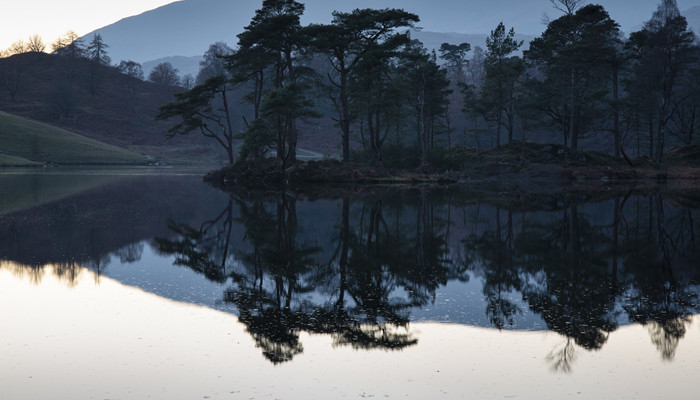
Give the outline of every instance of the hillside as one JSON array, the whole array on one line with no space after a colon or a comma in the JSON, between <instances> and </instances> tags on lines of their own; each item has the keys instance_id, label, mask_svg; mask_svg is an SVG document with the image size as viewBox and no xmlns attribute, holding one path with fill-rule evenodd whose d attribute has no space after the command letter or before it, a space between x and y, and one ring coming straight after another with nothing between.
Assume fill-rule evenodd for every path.
<instances>
[{"instance_id":1,"label":"hillside","mask_svg":"<svg viewBox=\"0 0 700 400\"><path fill-rule=\"evenodd\" d=\"M26 160L42 163L71 164L131 164L146 163L146 157L128 150L107 144L52 126L2 112L0 112L0 150L5 156L7 165L21 165L26 164Z\"/></svg>"},{"instance_id":2,"label":"hillside","mask_svg":"<svg viewBox=\"0 0 700 400\"><path fill-rule=\"evenodd\" d=\"M130 79L118 72L116 68L97 65L88 60L38 53L25 53L0 60L0 110L67 130L101 142L126 148L156 158L163 157L178 161L189 161L188 158L210 159L218 156L218 152L211 153L210 143L196 135L167 139L166 134L171 123L154 120L159 107L172 100L174 90L139 80Z\"/></svg>"}]
</instances>

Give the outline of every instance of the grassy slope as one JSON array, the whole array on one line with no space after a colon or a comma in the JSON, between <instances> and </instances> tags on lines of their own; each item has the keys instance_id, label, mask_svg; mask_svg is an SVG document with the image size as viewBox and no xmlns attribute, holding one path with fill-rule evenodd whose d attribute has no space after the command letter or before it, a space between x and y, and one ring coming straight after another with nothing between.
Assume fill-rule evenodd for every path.
<instances>
[{"instance_id":1,"label":"grassy slope","mask_svg":"<svg viewBox=\"0 0 700 400\"><path fill-rule=\"evenodd\" d=\"M10 156L18 157L37 162L47 162L61 164L136 164L145 162L145 157L136 153L121 148L96 141L65 130L2 112L0 112L0 152Z\"/></svg>"}]
</instances>

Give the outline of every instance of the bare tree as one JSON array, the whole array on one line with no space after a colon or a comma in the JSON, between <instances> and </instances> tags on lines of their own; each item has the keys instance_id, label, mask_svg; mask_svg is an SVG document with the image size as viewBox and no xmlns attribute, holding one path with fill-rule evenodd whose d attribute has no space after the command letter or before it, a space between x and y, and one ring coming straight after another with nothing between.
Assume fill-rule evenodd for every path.
<instances>
[{"instance_id":1,"label":"bare tree","mask_svg":"<svg viewBox=\"0 0 700 400\"><path fill-rule=\"evenodd\" d=\"M46 45L38 34L33 34L35 35L30 36L26 46L27 46L27 51L32 52L44 52L46 49Z\"/></svg>"},{"instance_id":2,"label":"bare tree","mask_svg":"<svg viewBox=\"0 0 700 400\"><path fill-rule=\"evenodd\" d=\"M74 31L70 30L60 37L51 45L52 51L54 54L76 58L83 57L85 52L82 41Z\"/></svg>"},{"instance_id":3,"label":"bare tree","mask_svg":"<svg viewBox=\"0 0 700 400\"><path fill-rule=\"evenodd\" d=\"M131 60L122 60L117 68L119 72L123 74L125 79L125 85L131 96L135 96L137 87L144 79L144 75L143 70L141 64Z\"/></svg>"},{"instance_id":4,"label":"bare tree","mask_svg":"<svg viewBox=\"0 0 700 400\"><path fill-rule=\"evenodd\" d=\"M7 53L8 56L19 54L22 54L28 52L27 46L24 42L24 41L20 39L20 40L16 41L8 48Z\"/></svg>"},{"instance_id":5,"label":"bare tree","mask_svg":"<svg viewBox=\"0 0 700 400\"><path fill-rule=\"evenodd\" d=\"M178 70L174 68L172 64L168 62L164 62L155 66L153 70L150 72L148 80L154 83L165 87L172 88L180 85L180 79L178 75Z\"/></svg>"},{"instance_id":6,"label":"bare tree","mask_svg":"<svg viewBox=\"0 0 700 400\"><path fill-rule=\"evenodd\" d=\"M231 56L235 52L227 44L221 41L219 41L210 45L207 51L204 53L202 61L199 62L200 69L197 75L195 84L203 84L209 78L219 75L226 75L227 73L224 58Z\"/></svg>"},{"instance_id":7,"label":"bare tree","mask_svg":"<svg viewBox=\"0 0 700 400\"><path fill-rule=\"evenodd\" d=\"M119 72L131 78L140 80L144 80L144 75L143 70L141 64L131 60L122 60L117 67Z\"/></svg>"},{"instance_id":8,"label":"bare tree","mask_svg":"<svg viewBox=\"0 0 700 400\"><path fill-rule=\"evenodd\" d=\"M186 74L186 75L182 77L181 84L184 88L188 90L193 88L195 84L195 79L192 74Z\"/></svg>"},{"instance_id":9,"label":"bare tree","mask_svg":"<svg viewBox=\"0 0 700 400\"><path fill-rule=\"evenodd\" d=\"M573 15L578 8L580 4L584 2L584 0L550 0L554 8L562 12L567 15Z\"/></svg>"}]
</instances>

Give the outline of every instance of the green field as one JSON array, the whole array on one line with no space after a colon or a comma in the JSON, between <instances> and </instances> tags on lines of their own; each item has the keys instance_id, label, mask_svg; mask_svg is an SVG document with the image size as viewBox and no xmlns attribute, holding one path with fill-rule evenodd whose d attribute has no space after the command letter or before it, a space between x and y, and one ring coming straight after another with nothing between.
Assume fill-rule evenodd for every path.
<instances>
[{"instance_id":1,"label":"green field","mask_svg":"<svg viewBox=\"0 0 700 400\"><path fill-rule=\"evenodd\" d=\"M26 165L26 160L42 163L69 164L142 164L146 162L145 157L137 153L90 139L86 137L52 126L2 112L0 112L0 165Z\"/></svg>"}]
</instances>

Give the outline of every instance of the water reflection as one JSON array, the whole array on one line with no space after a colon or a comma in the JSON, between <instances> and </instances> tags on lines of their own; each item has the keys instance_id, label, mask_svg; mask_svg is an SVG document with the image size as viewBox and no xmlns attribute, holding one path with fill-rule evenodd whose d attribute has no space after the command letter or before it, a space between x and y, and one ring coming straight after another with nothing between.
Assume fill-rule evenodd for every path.
<instances>
[{"instance_id":1,"label":"water reflection","mask_svg":"<svg viewBox=\"0 0 700 400\"><path fill-rule=\"evenodd\" d=\"M302 221L297 212L298 197L284 192L269 196L233 196L219 216L216 230L211 221L198 230L170 223L179 240L158 240L161 252L176 254L177 261L222 283L230 276L233 284L224 292L224 301L232 303L267 358L276 363L290 360L304 349L297 339L300 331L332 334L336 344L365 348L399 349L417 343L410 335L391 333L410 324L412 310L434 304L436 292L452 280L468 281L471 275L481 280L484 312L493 328L503 329L514 326L516 316L531 312L541 317L548 328L568 338L565 345L551 351L547 358L555 370L569 372L575 357L575 345L589 351L602 348L611 333L622 324L632 322L647 325L653 341L665 359L671 359L692 315L698 312L698 270L695 264L695 210L683 208L657 193L646 196L632 195L591 203L567 200L552 209L508 207L478 203L457 209L439 194L417 191L340 198ZM244 243L230 243L230 231L236 223L245 230ZM331 230L333 234L323 237L308 232ZM463 247L462 258L458 257L454 247ZM465 223L460 225L455 216L462 213ZM238 209L238 217L234 219L233 206ZM336 215L323 212L335 208Z\"/></svg>"},{"instance_id":2,"label":"water reflection","mask_svg":"<svg viewBox=\"0 0 700 400\"><path fill-rule=\"evenodd\" d=\"M419 190L383 191L359 194L339 193L335 198L311 200L293 192L223 194L210 189L192 190L193 181L151 179L113 183L77 196L0 216L0 258L23 265L16 273L28 274L38 285L46 265L68 285L73 285L83 266L95 272L95 276L118 274L115 264L153 268L143 256L153 250L179 268L184 268L214 284L216 300L211 307L234 310L265 358L275 364L288 362L304 351L303 334L328 334L337 348L399 350L417 346L419 338L408 327L415 320L435 320L492 327L499 330L536 329L536 320L565 339L543 356L554 371L571 372L583 352L603 349L615 330L630 323L645 325L653 345L664 360L672 361L694 315L700 312L700 272L698 266L698 203L695 197L662 191L609 194L591 201L586 196L562 194L540 197L511 195L486 198L463 192ZM172 286L158 293L180 301L190 301Z\"/></svg>"}]
</instances>

